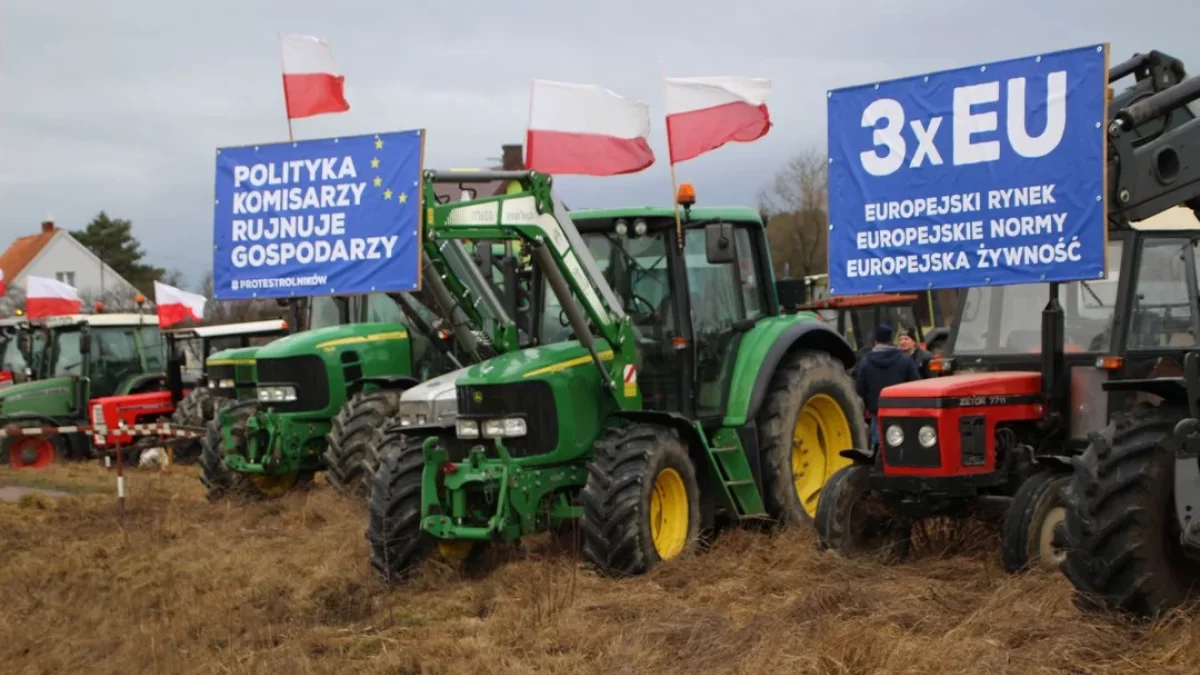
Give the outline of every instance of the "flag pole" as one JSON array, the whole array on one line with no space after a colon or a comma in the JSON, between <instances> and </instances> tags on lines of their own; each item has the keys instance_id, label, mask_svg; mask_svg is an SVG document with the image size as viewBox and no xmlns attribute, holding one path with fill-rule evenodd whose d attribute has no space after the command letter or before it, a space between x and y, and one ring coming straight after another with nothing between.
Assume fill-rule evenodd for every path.
<instances>
[{"instance_id":1,"label":"flag pole","mask_svg":"<svg viewBox=\"0 0 1200 675\"><path fill-rule=\"evenodd\" d=\"M677 243L679 250L683 250L683 242L682 225L678 195L678 185L675 164L672 153L671 135L669 129L668 116L664 113L664 122L668 148L668 157L670 177L672 189L671 197L676 225ZM664 100L664 104L667 98L667 79L664 62L660 61L660 66Z\"/></svg>"},{"instance_id":2,"label":"flag pole","mask_svg":"<svg viewBox=\"0 0 1200 675\"><path fill-rule=\"evenodd\" d=\"M292 120L287 102L287 94L285 64L283 52L283 40L281 31L277 31L277 38L280 50L281 78L285 99L285 116L287 120L289 142L294 142L294 138Z\"/></svg>"}]
</instances>

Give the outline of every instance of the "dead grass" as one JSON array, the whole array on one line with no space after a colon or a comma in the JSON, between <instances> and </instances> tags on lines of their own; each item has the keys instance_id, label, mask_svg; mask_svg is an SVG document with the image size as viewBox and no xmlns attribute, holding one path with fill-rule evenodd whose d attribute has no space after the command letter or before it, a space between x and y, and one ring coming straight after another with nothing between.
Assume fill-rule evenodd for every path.
<instances>
[{"instance_id":1,"label":"dead grass","mask_svg":"<svg viewBox=\"0 0 1200 675\"><path fill-rule=\"evenodd\" d=\"M919 560L894 566L817 554L810 532L774 535L734 529L720 538L712 552L672 564L644 577L619 581L600 579L540 541L498 556L482 577L462 578L457 571L431 562L424 578L405 588L389 589L377 581L366 566L365 506L320 488L270 503L209 505L191 466L168 471L131 470L127 518L119 520L112 493L0 504L0 663L5 674L44 673L606 673L1193 673L1200 660L1200 621L1182 616L1140 628L1074 610L1066 582L1051 573L1012 578L1000 571L995 539L978 526L933 532ZM101 467L66 467L46 474L53 483L114 484Z\"/></svg>"}]
</instances>

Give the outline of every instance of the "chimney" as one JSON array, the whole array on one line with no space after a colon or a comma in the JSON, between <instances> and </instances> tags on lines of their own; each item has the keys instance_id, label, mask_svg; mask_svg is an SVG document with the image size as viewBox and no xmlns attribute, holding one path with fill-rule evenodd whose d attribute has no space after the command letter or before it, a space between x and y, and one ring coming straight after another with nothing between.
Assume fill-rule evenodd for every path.
<instances>
[{"instance_id":1,"label":"chimney","mask_svg":"<svg viewBox=\"0 0 1200 675\"><path fill-rule=\"evenodd\" d=\"M510 144L508 145L502 145L502 170L524 170L523 148L523 144Z\"/></svg>"},{"instance_id":2,"label":"chimney","mask_svg":"<svg viewBox=\"0 0 1200 675\"><path fill-rule=\"evenodd\" d=\"M42 233L50 233L54 232L55 228L55 224L52 220L46 219L41 224L41 229Z\"/></svg>"}]
</instances>

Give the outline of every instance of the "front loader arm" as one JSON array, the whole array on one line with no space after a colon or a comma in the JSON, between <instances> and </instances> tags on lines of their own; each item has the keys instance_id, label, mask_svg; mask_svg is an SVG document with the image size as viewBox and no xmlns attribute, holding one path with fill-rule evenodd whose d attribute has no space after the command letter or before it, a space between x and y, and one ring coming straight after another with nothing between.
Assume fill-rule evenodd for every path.
<instances>
[{"instance_id":1,"label":"front loader arm","mask_svg":"<svg viewBox=\"0 0 1200 675\"><path fill-rule=\"evenodd\" d=\"M632 330L620 302L603 276L563 204L552 194L550 176L530 171L456 172L449 175L427 170L424 185L426 203L438 205L428 207L427 223L432 224L431 238L435 240L456 239L522 240L529 246L570 321L580 342L589 350L605 385L622 409L640 408L640 394L627 397L616 391L616 374L636 359ZM517 181L522 188L520 192L444 205L437 203L433 185L440 182L481 182L498 180ZM600 359L588 320L608 343L618 357L608 366Z\"/></svg>"},{"instance_id":2,"label":"front loader arm","mask_svg":"<svg viewBox=\"0 0 1200 675\"><path fill-rule=\"evenodd\" d=\"M1190 206L1200 219L1200 102L1200 77L1187 77L1181 62L1160 52L1153 51L1132 58L1110 69L1109 78L1110 84L1133 73L1136 83L1112 98L1109 111L1108 135L1109 139L1108 180L1110 228L1127 229L1132 221L1140 221L1179 205Z\"/></svg>"}]
</instances>

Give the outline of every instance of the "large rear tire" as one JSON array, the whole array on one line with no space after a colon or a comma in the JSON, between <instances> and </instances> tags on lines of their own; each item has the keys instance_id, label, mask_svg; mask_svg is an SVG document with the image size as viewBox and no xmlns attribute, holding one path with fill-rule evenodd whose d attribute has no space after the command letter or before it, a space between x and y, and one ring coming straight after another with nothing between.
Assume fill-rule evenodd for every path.
<instances>
[{"instance_id":1,"label":"large rear tire","mask_svg":"<svg viewBox=\"0 0 1200 675\"><path fill-rule=\"evenodd\" d=\"M763 461L763 477L767 512L781 525L791 525L809 522L815 517L821 492L827 482L839 470L852 464L851 460L840 455L840 451L853 448L867 448L867 433L862 405L857 395L853 381L842 364L825 352L802 350L786 355L773 375L758 422Z\"/></svg>"},{"instance_id":2,"label":"large rear tire","mask_svg":"<svg viewBox=\"0 0 1200 675\"><path fill-rule=\"evenodd\" d=\"M1007 510L1001 527L1002 537L1002 559L1005 570L1011 574L1026 571L1036 566L1047 569L1058 569L1063 559L1062 551L1054 543L1054 531L1065 515L1065 503L1062 496L1062 491L1071 477L1061 470L1043 470L1025 480L1015 494Z\"/></svg>"},{"instance_id":3,"label":"large rear tire","mask_svg":"<svg viewBox=\"0 0 1200 675\"><path fill-rule=\"evenodd\" d=\"M52 434L50 435L32 435L6 436L0 444L0 465L7 465L13 468L44 468L57 463L65 462L73 456L70 440L66 434ZM18 422L9 426L25 428L47 426L43 421L36 420Z\"/></svg>"},{"instance_id":4,"label":"large rear tire","mask_svg":"<svg viewBox=\"0 0 1200 675\"><path fill-rule=\"evenodd\" d=\"M215 410L221 409L228 402L212 395L205 387L195 387L182 399L170 417L170 424L187 427L205 427ZM182 438L171 441L174 462L182 464L189 464L198 460L203 450L201 438Z\"/></svg>"},{"instance_id":5,"label":"large rear tire","mask_svg":"<svg viewBox=\"0 0 1200 675\"><path fill-rule=\"evenodd\" d=\"M583 538L583 558L607 575L634 575L644 573L658 564L691 553L698 543L701 517L699 484L685 445L674 430L650 424L636 423L628 426L608 428L595 443L594 456L588 465L589 475L581 494L584 510L580 527Z\"/></svg>"},{"instance_id":6,"label":"large rear tire","mask_svg":"<svg viewBox=\"0 0 1200 675\"><path fill-rule=\"evenodd\" d=\"M371 488L368 500L368 525L366 533L370 549L369 560L372 567L389 583L401 582L412 578L433 549L433 541L421 528L421 492L423 465L422 446L420 439L406 437L398 425L388 425L374 438L381 464L371 477Z\"/></svg>"},{"instance_id":7,"label":"large rear tire","mask_svg":"<svg viewBox=\"0 0 1200 675\"><path fill-rule=\"evenodd\" d=\"M326 449L323 454L326 482L344 496L366 496L371 488L371 476L375 468L376 454L373 447L375 434L388 420L398 415L401 391L384 389L359 393L347 400L332 422L332 428L327 437Z\"/></svg>"},{"instance_id":8,"label":"large rear tire","mask_svg":"<svg viewBox=\"0 0 1200 675\"><path fill-rule=\"evenodd\" d=\"M1200 589L1200 562L1188 556L1182 545L1174 507L1174 477L1175 445L1171 435L1176 422L1187 414L1183 409L1152 407L1116 419L1096 436L1082 455L1073 460L1074 471L1064 494L1067 509L1065 520L1058 533L1060 544L1067 550L1061 570L1077 590L1077 605L1084 609L1117 609L1142 618L1153 618L1195 597Z\"/></svg>"}]
</instances>

